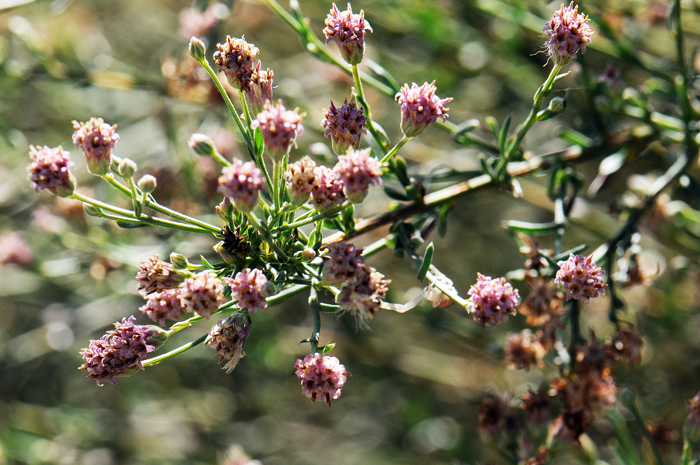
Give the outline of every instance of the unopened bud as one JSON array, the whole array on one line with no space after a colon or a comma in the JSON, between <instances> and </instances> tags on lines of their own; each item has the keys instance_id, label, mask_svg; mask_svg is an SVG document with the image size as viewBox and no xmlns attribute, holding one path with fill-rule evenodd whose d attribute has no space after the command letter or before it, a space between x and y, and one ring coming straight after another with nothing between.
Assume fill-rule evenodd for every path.
<instances>
[{"instance_id":1,"label":"unopened bud","mask_svg":"<svg viewBox=\"0 0 700 465\"><path fill-rule=\"evenodd\" d=\"M137 165L132 159L124 158L119 164L118 169L119 175L126 179L134 178L133 177L137 169Z\"/></svg>"},{"instance_id":2,"label":"unopened bud","mask_svg":"<svg viewBox=\"0 0 700 465\"><path fill-rule=\"evenodd\" d=\"M276 294L277 292L276 286L272 283L272 282L268 281L262 285L261 290L261 295L266 298Z\"/></svg>"},{"instance_id":3,"label":"unopened bud","mask_svg":"<svg viewBox=\"0 0 700 465\"><path fill-rule=\"evenodd\" d=\"M233 205L231 201L228 197L224 197L223 201L218 205L215 209L219 217L226 223L230 222L234 209Z\"/></svg>"},{"instance_id":4,"label":"unopened bud","mask_svg":"<svg viewBox=\"0 0 700 465\"><path fill-rule=\"evenodd\" d=\"M155 177L147 174L140 178L138 182L138 186L143 192L147 194L152 193L155 189L157 185L157 181Z\"/></svg>"},{"instance_id":5,"label":"unopened bud","mask_svg":"<svg viewBox=\"0 0 700 465\"><path fill-rule=\"evenodd\" d=\"M189 50L190 54L193 58L199 62L201 62L205 60L206 47L204 43L198 38L193 36L190 40L189 45Z\"/></svg>"},{"instance_id":6,"label":"unopened bud","mask_svg":"<svg viewBox=\"0 0 700 465\"><path fill-rule=\"evenodd\" d=\"M170 261L175 269L179 270L188 269L189 263L186 257L180 254L173 252L170 256Z\"/></svg>"},{"instance_id":7,"label":"unopened bud","mask_svg":"<svg viewBox=\"0 0 700 465\"><path fill-rule=\"evenodd\" d=\"M308 262L312 261L316 256L316 252L311 248L307 247L302 251L301 258L303 261Z\"/></svg>"},{"instance_id":8,"label":"unopened bud","mask_svg":"<svg viewBox=\"0 0 700 465\"><path fill-rule=\"evenodd\" d=\"M212 139L205 135L200 133L194 133L190 138L188 142L189 147L192 148L195 153L201 156L214 156L216 152Z\"/></svg>"},{"instance_id":9,"label":"unopened bud","mask_svg":"<svg viewBox=\"0 0 700 465\"><path fill-rule=\"evenodd\" d=\"M538 112L537 117L537 121L544 121L552 118L560 114L565 110L566 106L566 99L562 97L555 97L551 99L549 104L547 108Z\"/></svg>"}]
</instances>

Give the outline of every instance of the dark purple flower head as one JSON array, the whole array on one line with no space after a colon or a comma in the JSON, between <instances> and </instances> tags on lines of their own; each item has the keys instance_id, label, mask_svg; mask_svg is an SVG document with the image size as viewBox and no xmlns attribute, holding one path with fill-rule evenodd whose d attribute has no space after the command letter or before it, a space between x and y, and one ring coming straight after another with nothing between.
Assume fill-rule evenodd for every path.
<instances>
[{"instance_id":1,"label":"dark purple flower head","mask_svg":"<svg viewBox=\"0 0 700 465\"><path fill-rule=\"evenodd\" d=\"M267 152L273 160L281 160L289 150L297 135L303 134L303 127L301 123L303 115L299 114L298 109L293 110L287 110L280 100L276 105L266 102L262 111L258 114L257 118L253 123L253 128L259 127L262 132L263 138Z\"/></svg>"},{"instance_id":2,"label":"dark purple flower head","mask_svg":"<svg viewBox=\"0 0 700 465\"><path fill-rule=\"evenodd\" d=\"M319 399L323 400L330 408L332 399L338 399L341 394L341 390L350 374L345 371L344 365L340 364L336 357L324 356L318 353L308 355L302 360L298 359L295 364L296 371L295 373L301 381L302 391L305 396L311 399L312 403Z\"/></svg>"},{"instance_id":3,"label":"dark purple flower head","mask_svg":"<svg viewBox=\"0 0 700 465\"><path fill-rule=\"evenodd\" d=\"M248 88L244 89L251 113L256 114L260 113L264 108L265 102L272 101L273 91L273 81L274 75L273 71L268 68L264 70L261 69L261 64L259 61L254 69L250 79Z\"/></svg>"},{"instance_id":4,"label":"dark purple flower head","mask_svg":"<svg viewBox=\"0 0 700 465\"><path fill-rule=\"evenodd\" d=\"M139 282L138 290L142 291L142 294L147 295L152 293L175 288L187 278L186 273L176 271L171 264L160 260L158 255L153 255L140 263L138 272L136 278Z\"/></svg>"},{"instance_id":5,"label":"dark purple flower head","mask_svg":"<svg viewBox=\"0 0 700 465\"><path fill-rule=\"evenodd\" d=\"M46 189L56 195L63 197L67 197L73 194L75 186L75 180L69 170L75 166L71 160L69 152L64 151L60 146L55 148L30 146L29 154L31 161L27 168L28 174L28 178L36 192Z\"/></svg>"},{"instance_id":6,"label":"dark purple flower head","mask_svg":"<svg viewBox=\"0 0 700 465\"><path fill-rule=\"evenodd\" d=\"M543 31L547 39L544 45L549 56L557 65L565 65L577 59L577 50L579 50L584 54L586 50L586 44L591 41L591 35L594 33L587 23L589 19L586 15L578 14L578 6L574 6L573 0L568 7L562 5L545 24Z\"/></svg>"},{"instance_id":7,"label":"dark purple flower head","mask_svg":"<svg viewBox=\"0 0 700 465\"><path fill-rule=\"evenodd\" d=\"M99 118L91 118L88 122L80 123L74 120L72 123L75 130L72 140L76 148L81 147L86 158L89 171L94 174L100 176L106 174L109 170L111 163L111 151L119 141L121 137L116 133L117 125L112 126L105 123L103 119Z\"/></svg>"},{"instance_id":8,"label":"dark purple flower head","mask_svg":"<svg viewBox=\"0 0 700 465\"><path fill-rule=\"evenodd\" d=\"M261 170L256 166L254 162L243 162L238 159L234 159L231 165L223 168L222 173L218 180L219 185L218 190L233 201L238 209L242 212L249 212L253 210L257 204L260 190L266 184Z\"/></svg>"},{"instance_id":9,"label":"dark purple flower head","mask_svg":"<svg viewBox=\"0 0 700 465\"><path fill-rule=\"evenodd\" d=\"M372 267L364 265L357 274L357 278L346 285L338 296L336 300L342 309L351 313L355 318L359 326L366 326L366 321L372 318L381 308L382 301L384 300L391 280L385 279L385 276Z\"/></svg>"},{"instance_id":10,"label":"dark purple flower head","mask_svg":"<svg viewBox=\"0 0 700 465\"><path fill-rule=\"evenodd\" d=\"M382 165L379 160L370 155L371 149L357 150L351 148L347 151L347 155L341 155L338 162L333 169L335 173L342 181L348 198L354 203L359 203L363 201L367 194L371 185L381 185L381 179Z\"/></svg>"},{"instance_id":11,"label":"dark purple flower head","mask_svg":"<svg viewBox=\"0 0 700 465\"><path fill-rule=\"evenodd\" d=\"M345 242L335 242L325 246L326 252L323 256L324 261L322 273L324 283L338 286L355 281L363 271L365 264L362 255L363 249L357 249L353 244Z\"/></svg>"},{"instance_id":12,"label":"dark purple flower head","mask_svg":"<svg viewBox=\"0 0 700 465\"><path fill-rule=\"evenodd\" d=\"M320 212L324 212L342 204L346 198L343 189L344 186L342 180L336 175L334 171L324 166L315 168L315 183L311 193L312 198L310 203Z\"/></svg>"},{"instance_id":13,"label":"dark purple flower head","mask_svg":"<svg viewBox=\"0 0 700 465\"><path fill-rule=\"evenodd\" d=\"M135 325L133 315L118 322L114 323L115 329L107 332L101 339L91 341L89 347L82 349L80 353L86 361L80 368L88 370L88 377L96 379L98 385L102 385L103 380L107 380L112 384L117 384L115 377L123 375L129 375L143 368L142 362L147 355L165 342L167 335L163 330L154 326Z\"/></svg>"},{"instance_id":14,"label":"dark purple flower head","mask_svg":"<svg viewBox=\"0 0 700 465\"><path fill-rule=\"evenodd\" d=\"M361 136L367 133L365 126L369 118L363 115L363 108L356 108L354 100L351 99L348 104L347 98L343 105L338 109L331 100L329 110L323 109L324 118L321 123L325 129L324 133L325 137L331 137L333 149L337 155L344 155L350 147L356 149L359 147Z\"/></svg>"},{"instance_id":15,"label":"dark purple flower head","mask_svg":"<svg viewBox=\"0 0 700 465\"><path fill-rule=\"evenodd\" d=\"M252 321L248 312L238 312L233 314L224 320L219 321L210 331L208 343L215 351L220 356L219 363L225 360L228 360L224 368L228 374L235 368L239 361L245 354L243 350L245 342L250 333Z\"/></svg>"},{"instance_id":16,"label":"dark purple flower head","mask_svg":"<svg viewBox=\"0 0 700 465\"><path fill-rule=\"evenodd\" d=\"M232 290L232 298L238 301L238 307L243 308L252 314L257 309L262 309L266 308L267 304L266 298L263 294L263 288L268 281L260 269L244 269L233 278L223 278L228 283Z\"/></svg>"},{"instance_id":17,"label":"dark purple flower head","mask_svg":"<svg viewBox=\"0 0 700 465\"><path fill-rule=\"evenodd\" d=\"M491 277L477 274L477 283L472 285L468 293L470 297L467 307L467 311L473 314L473 318L483 326L487 324L494 325L498 323L507 321L509 315L515 315L520 299L518 291L512 287L512 285L506 282L505 278L498 278L492 279Z\"/></svg>"},{"instance_id":18,"label":"dark purple flower head","mask_svg":"<svg viewBox=\"0 0 700 465\"><path fill-rule=\"evenodd\" d=\"M342 57L349 63L353 65L360 63L363 57L365 47L364 36L366 30L372 32L371 26L364 18L364 11L361 10L359 14L353 14L351 6L348 2L347 11L339 11L337 7L334 3L325 21L326 26L323 31L326 37L326 46L331 42L336 42L339 48Z\"/></svg>"},{"instance_id":19,"label":"dark purple flower head","mask_svg":"<svg viewBox=\"0 0 700 465\"><path fill-rule=\"evenodd\" d=\"M218 51L214 53L214 60L220 71L224 72L230 84L237 89L248 90L251 78L257 65L256 58L260 50L252 44L245 41L244 37L240 39L227 36L224 44L217 44Z\"/></svg>"},{"instance_id":20,"label":"dark purple flower head","mask_svg":"<svg viewBox=\"0 0 700 465\"><path fill-rule=\"evenodd\" d=\"M177 320L183 312L181 299L182 291L182 288L166 289L146 295L147 303L138 309L143 312L152 320L163 326L165 325L165 319Z\"/></svg>"},{"instance_id":21,"label":"dark purple flower head","mask_svg":"<svg viewBox=\"0 0 700 465\"><path fill-rule=\"evenodd\" d=\"M436 94L436 87L433 83L425 83L419 87L416 83L412 83L411 88L406 84L401 88L400 92L396 94L395 99L400 103L402 116L401 123L401 128L405 136L409 137L413 137L420 133L428 126L436 122L438 118L442 118L444 122L448 116L449 109L443 106L452 100L452 98L440 99Z\"/></svg>"},{"instance_id":22,"label":"dark purple flower head","mask_svg":"<svg viewBox=\"0 0 700 465\"><path fill-rule=\"evenodd\" d=\"M195 276L184 281L180 287L181 291L180 297L182 306L186 312L194 312L207 318L213 313L215 313L223 302L224 298L223 294L224 288L222 281L209 272L202 272Z\"/></svg>"},{"instance_id":23,"label":"dark purple flower head","mask_svg":"<svg viewBox=\"0 0 700 465\"><path fill-rule=\"evenodd\" d=\"M570 254L569 260L563 261L559 261L557 265L561 268L557 271L555 282L561 284L565 292L567 292L567 300L575 299L584 301L584 303L589 303L590 299L605 294L605 289L606 285L603 280L604 271L593 262L593 256L586 257L579 255Z\"/></svg>"},{"instance_id":24,"label":"dark purple flower head","mask_svg":"<svg viewBox=\"0 0 700 465\"><path fill-rule=\"evenodd\" d=\"M316 163L307 156L298 161L289 165L288 170L283 174L288 184L288 188L291 204L299 206L307 202L316 182Z\"/></svg>"}]
</instances>

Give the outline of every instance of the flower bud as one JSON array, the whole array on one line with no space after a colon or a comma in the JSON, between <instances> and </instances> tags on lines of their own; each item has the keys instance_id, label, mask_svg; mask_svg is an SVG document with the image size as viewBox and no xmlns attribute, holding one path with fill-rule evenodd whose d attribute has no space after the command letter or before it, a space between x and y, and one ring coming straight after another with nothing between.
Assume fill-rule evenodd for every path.
<instances>
[{"instance_id":1,"label":"flower bud","mask_svg":"<svg viewBox=\"0 0 700 465\"><path fill-rule=\"evenodd\" d=\"M75 187L75 179L69 170L75 166L70 159L70 153L63 150L60 146L55 148L30 146L30 150L29 154L31 162L27 168L28 176L32 186L36 192L46 189L56 195L63 197L67 197L73 194Z\"/></svg>"},{"instance_id":2,"label":"flower bud","mask_svg":"<svg viewBox=\"0 0 700 465\"><path fill-rule=\"evenodd\" d=\"M227 223L231 221L232 216L234 209L233 204L228 197L224 197L223 201L215 208L217 214L223 221Z\"/></svg>"},{"instance_id":3,"label":"flower bud","mask_svg":"<svg viewBox=\"0 0 700 465\"><path fill-rule=\"evenodd\" d=\"M189 265L189 263L186 257L180 254L173 252L170 256L170 261L173 266L176 270L180 270L187 269Z\"/></svg>"},{"instance_id":4,"label":"flower bud","mask_svg":"<svg viewBox=\"0 0 700 465\"><path fill-rule=\"evenodd\" d=\"M155 189L157 185L157 181L155 177L148 174L141 177L138 182L138 186L144 193L148 194L152 193Z\"/></svg>"},{"instance_id":5,"label":"flower bud","mask_svg":"<svg viewBox=\"0 0 700 465\"><path fill-rule=\"evenodd\" d=\"M189 50L190 54L196 61L201 62L205 60L205 56L206 50L205 44L199 39L193 36L190 40L189 45Z\"/></svg>"},{"instance_id":6,"label":"flower bud","mask_svg":"<svg viewBox=\"0 0 700 465\"><path fill-rule=\"evenodd\" d=\"M189 138L188 143L189 147L197 154L201 156L214 156L216 152L213 140L206 135L199 133L195 133Z\"/></svg>"},{"instance_id":7,"label":"flower bud","mask_svg":"<svg viewBox=\"0 0 700 465\"><path fill-rule=\"evenodd\" d=\"M311 261L316 257L316 253L312 248L306 247L302 252L301 257L302 261L310 262Z\"/></svg>"},{"instance_id":8,"label":"flower bud","mask_svg":"<svg viewBox=\"0 0 700 465\"><path fill-rule=\"evenodd\" d=\"M566 106L566 99L562 97L555 97L551 99L551 100L547 108L538 112L537 117L537 121L544 121L552 118L560 114L565 110Z\"/></svg>"},{"instance_id":9,"label":"flower bud","mask_svg":"<svg viewBox=\"0 0 700 465\"><path fill-rule=\"evenodd\" d=\"M128 158L124 158L119 164L118 171L121 176L126 179L132 179L137 169L136 163L132 160Z\"/></svg>"},{"instance_id":10,"label":"flower bud","mask_svg":"<svg viewBox=\"0 0 700 465\"><path fill-rule=\"evenodd\" d=\"M277 288L272 282L268 281L261 286L261 295L266 298L275 295L277 292Z\"/></svg>"}]
</instances>

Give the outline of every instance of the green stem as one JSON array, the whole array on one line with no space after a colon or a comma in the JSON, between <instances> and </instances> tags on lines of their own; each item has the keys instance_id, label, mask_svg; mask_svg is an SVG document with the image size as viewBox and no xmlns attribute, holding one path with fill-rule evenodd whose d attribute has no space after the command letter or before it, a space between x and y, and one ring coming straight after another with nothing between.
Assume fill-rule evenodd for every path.
<instances>
[{"instance_id":1,"label":"green stem","mask_svg":"<svg viewBox=\"0 0 700 465\"><path fill-rule=\"evenodd\" d=\"M272 189L271 189L273 197L273 204L275 212L279 212L281 208L281 195L280 191L281 177L281 168L282 160L273 159L273 164Z\"/></svg>"},{"instance_id":2,"label":"green stem","mask_svg":"<svg viewBox=\"0 0 700 465\"><path fill-rule=\"evenodd\" d=\"M143 366L150 366L159 364L162 361L177 355L186 351L202 343L206 340L210 333L206 333L198 338L175 349L171 351L166 353L149 359L143 362Z\"/></svg>"},{"instance_id":3,"label":"green stem","mask_svg":"<svg viewBox=\"0 0 700 465\"><path fill-rule=\"evenodd\" d=\"M266 226L263 226L258 218L254 215L253 211L245 214L248 219L263 237L268 244L273 250L281 262L289 260L284 252L280 249L274 240Z\"/></svg>"},{"instance_id":4,"label":"green stem","mask_svg":"<svg viewBox=\"0 0 700 465\"><path fill-rule=\"evenodd\" d=\"M432 284L435 287L453 301L459 305L466 308L468 300L463 298L457 294L457 291L451 286L447 285L439 278L429 271L426 275L426 277Z\"/></svg>"},{"instance_id":5,"label":"green stem","mask_svg":"<svg viewBox=\"0 0 700 465\"><path fill-rule=\"evenodd\" d=\"M683 448L683 454L680 463L680 465L689 465L691 464L692 456L692 446L690 442L686 439L684 439Z\"/></svg>"},{"instance_id":6,"label":"green stem","mask_svg":"<svg viewBox=\"0 0 700 465\"><path fill-rule=\"evenodd\" d=\"M314 223L320 220L331 217L338 213L348 206L352 204L351 202L346 202L339 206L333 208L325 212L320 213L292 223L280 227L275 231L284 231L294 229L307 224Z\"/></svg>"},{"instance_id":7,"label":"green stem","mask_svg":"<svg viewBox=\"0 0 700 465\"><path fill-rule=\"evenodd\" d=\"M647 426L646 425L639 409L635 402L628 407L630 407L637 424L641 430L646 440L647 440L658 463L658 465L664 465L662 457L657 445L652 436Z\"/></svg>"},{"instance_id":8,"label":"green stem","mask_svg":"<svg viewBox=\"0 0 700 465\"><path fill-rule=\"evenodd\" d=\"M318 353L318 344L320 337L320 332L321 324L320 313L321 309L318 300L317 292L315 288L311 287L310 291L309 304L313 311L314 321L314 325L313 329L312 334L309 340L311 345L311 353Z\"/></svg>"},{"instance_id":9,"label":"green stem","mask_svg":"<svg viewBox=\"0 0 700 465\"><path fill-rule=\"evenodd\" d=\"M403 136L399 142L380 160L379 159L380 162L385 163L392 159L401 148L402 147L408 142L411 138L407 136Z\"/></svg>"},{"instance_id":10,"label":"green stem","mask_svg":"<svg viewBox=\"0 0 700 465\"><path fill-rule=\"evenodd\" d=\"M370 132L382 151L385 152L389 149L388 143L375 127L373 121L371 114L371 110L365 98L359 70L357 63L353 65L351 65L351 71L355 85L355 94L363 109L365 117L369 118L366 124L367 128Z\"/></svg>"}]
</instances>

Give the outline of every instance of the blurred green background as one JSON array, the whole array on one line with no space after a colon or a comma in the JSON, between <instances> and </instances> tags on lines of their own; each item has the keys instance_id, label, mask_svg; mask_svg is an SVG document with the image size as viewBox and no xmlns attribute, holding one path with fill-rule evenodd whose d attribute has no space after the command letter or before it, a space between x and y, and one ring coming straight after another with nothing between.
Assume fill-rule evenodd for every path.
<instances>
[{"instance_id":1,"label":"blurred green background","mask_svg":"<svg viewBox=\"0 0 700 465\"><path fill-rule=\"evenodd\" d=\"M208 4L160 0L58 0L18 3L0 1L0 411L0 464L244 464L246 455L267 464L456 464L497 463L498 459L479 441L476 410L486 392L500 392L516 397L557 375L554 367L517 372L506 369L501 352L507 333L525 327L521 316L495 328L480 328L462 308L435 309L425 303L404 315L382 310L370 323L371 330L356 330L352 316L324 315L321 343L337 342L334 354L352 375L332 409L303 397L292 364L309 349L297 342L309 336L313 321L303 295L256 314L244 359L230 376L221 369L211 348L201 346L127 379L100 388L81 371L79 350L111 328L111 322L133 314L145 325L135 278L138 262L155 253L215 258L212 239L156 229L123 230L106 221L85 216L79 203L32 192L25 171L29 144L61 146L73 153L80 190L119 204L122 200L88 174L71 141L71 120L85 121L93 115L118 126L121 139L115 154L136 160L140 174L155 174L159 184L155 194L161 203L220 224L212 209L221 200L215 192L217 169L211 160L198 158L186 146L192 132L209 134L225 156L242 156L230 117L205 76L188 58L187 43L192 34L208 39L208 58L226 35L245 38L259 47L262 65L275 71L275 97L306 112L305 131L291 157L312 153L321 161L330 154L320 124L323 109L350 96L351 78L305 53L293 31L263 4L252 0L211 5L209 23L186 10ZM526 118L534 92L548 74L538 29L559 3L482 0L368 0L352 4L356 12L362 9L375 32L367 36L367 56L384 66L401 83L436 81L440 97L451 96L450 120L456 123L493 114L500 122L511 112L516 123ZM630 371L617 366L617 383L635 388L645 418L679 429L686 415L684 402L700 389L700 334L698 238L684 231L685 209L665 195L643 224L644 267L659 274L646 284L622 292L629 308L622 318L640 324L646 338L642 366ZM517 243L502 226L503 220L550 221L552 216L543 178L523 179L524 199L491 188L466 198L451 212L447 236L436 240L436 263L464 296L479 272L496 277L523 266ZM597 196L579 201L564 247L590 243L589 252L613 235L622 222L607 213L664 169L672 152L663 147L643 153L609 179ZM669 67L674 46L664 23L666 3L641 1L586 2L581 9L605 21L637 51ZM401 150L418 175L446 165L461 170L478 169L478 150L456 146L447 134L432 127ZM559 86L569 102L565 115L537 126L525 141L532 152L545 153L566 147L556 136L559 125L570 125L585 133L592 131L589 111L580 84L580 65ZM408 262L385 250L369 262L393 280L388 300L403 304L422 290ZM625 85L640 86L650 75L592 48L585 56L592 79L616 62ZM396 142L399 137L399 109L392 99L368 89L374 116ZM601 338L614 330L606 321L608 302L601 298L584 308L583 328L594 327ZM602 414L590 433L606 460L615 441L609 421ZM330 2L303 0L301 7L319 36ZM377 188L359 210L360 217L385 210L390 200ZM201 322L169 341L166 350L206 333L211 322ZM597 176L598 160L578 165L589 183ZM379 238L382 230L355 241L364 246ZM626 120L609 117L610 128L624 127ZM669 449L669 459L679 455L679 441ZM594 42L605 36L595 25ZM637 429L631 429L644 452ZM526 285L514 282L526 296Z\"/></svg>"}]
</instances>

